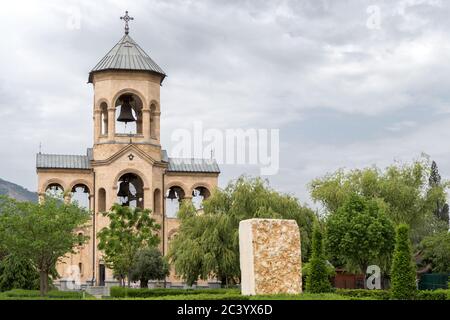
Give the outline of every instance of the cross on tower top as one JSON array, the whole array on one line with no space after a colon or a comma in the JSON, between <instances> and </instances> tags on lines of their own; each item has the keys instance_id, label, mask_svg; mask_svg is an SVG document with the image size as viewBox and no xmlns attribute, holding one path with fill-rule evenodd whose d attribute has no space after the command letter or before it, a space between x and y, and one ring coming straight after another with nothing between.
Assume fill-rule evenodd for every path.
<instances>
[{"instance_id":1,"label":"cross on tower top","mask_svg":"<svg viewBox=\"0 0 450 320\"><path fill-rule=\"evenodd\" d=\"M125 34L128 34L129 32L129 27L128 22L132 20L134 20L134 18L129 16L128 13L128 11L126 11L124 16L122 17L120 17L120 19L125 21Z\"/></svg>"}]
</instances>

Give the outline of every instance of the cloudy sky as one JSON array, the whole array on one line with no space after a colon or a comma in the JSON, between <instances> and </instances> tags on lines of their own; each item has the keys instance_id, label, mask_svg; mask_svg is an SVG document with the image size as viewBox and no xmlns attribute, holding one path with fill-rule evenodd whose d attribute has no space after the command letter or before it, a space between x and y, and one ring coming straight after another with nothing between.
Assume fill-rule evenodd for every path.
<instances>
[{"instance_id":1,"label":"cloudy sky","mask_svg":"<svg viewBox=\"0 0 450 320\"><path fill-rule=\"evenodd\" d=\"M194 121L202 121L207 128L257 128L280 129L280 169L278 174L268 177L274 188L297 195L301 201L310 202L306 185L313 178L338 169L376 165L383 167L395 161L411 161L425 152L438 162L442 177L450 176L450 2L441 0L369 1L354 0L186 1L31 1L15 0L2 3L0 22L2 33L0 56L0 116L0 177L36 191L35 155L41 141L43 153L84 154L86 148L92 145L92 86L87 83L88 72L123 35L123 25L119 19L126 9L135 19L131 24L130 34L169 75L161 89L162 117L161 122L163 147L170 151L174 144L170 135L177 128L191 128ZM258 166L222 166L221 185L243 173L259 175Z\"/></svg>"}]
</instances>

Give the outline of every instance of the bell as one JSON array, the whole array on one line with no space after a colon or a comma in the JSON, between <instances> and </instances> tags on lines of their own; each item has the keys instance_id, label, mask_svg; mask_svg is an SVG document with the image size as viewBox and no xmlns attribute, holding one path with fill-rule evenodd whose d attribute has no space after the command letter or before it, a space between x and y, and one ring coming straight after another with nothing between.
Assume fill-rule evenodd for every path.
<instances>
[{"instance_id":1,"label":"bell","mask_svg":"<svg viewBox=\"0 0 450 320\"><path fill-rule=\"evenodd\" d=\"M120 184L118 193L117 194L118 197L128 197L129 195L129 182L125 181L122 181Z\"/></svg>"},{"instance_id":2,"label":"bell","mask_svg":"<svg viewBox=\"0 0 450 320\"><path fill-rule=\"evenodd\" d=\"M170 189L169 192L168 196L166 197L171 200L178 198L176 196L176 194L174 189Z\"/></svg>"},{"instance_id":3,"label":"bell","mask_svg":"<svg viewBox=\"0 0 450 320\"><path fill-rule=\"evenodd\" d=\"M136 120L133 115L132 111L132 107L130 103L131 99L131 96L127 95L122 98L122 102L119 117L118 115L117 121L126 123L129 122L135 122Z\"/></svg>"}]
</instances>

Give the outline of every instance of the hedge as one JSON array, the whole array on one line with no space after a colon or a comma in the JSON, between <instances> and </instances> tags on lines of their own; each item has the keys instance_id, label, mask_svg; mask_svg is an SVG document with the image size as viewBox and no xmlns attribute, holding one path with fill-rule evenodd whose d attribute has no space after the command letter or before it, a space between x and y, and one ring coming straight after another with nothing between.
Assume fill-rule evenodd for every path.
<instances>
[{"instance_id":1,"label":"hedge","mask_svg":"<svg viewBox=\"0 0 450 320\"><path fill-rule=\"evenodd\" d=\"M122 298L126 297L133 298L147 298L156 297L173 296L194 295L198 295L202 294L209 295L222 295L226 294L233 295L240 295L240 291L237 289L176 289L164 288L148 289L144 288L138 289L123 287L112 287L110 290L111 297L118 298Z\"/></svg>"},{"instance_id":2,"label":"hedge","mask_svg":"<svg viewBox=\"0 0 450 320\"><path fill-rule=\"evenodd\" d=\"M344 296L356 298L369 298L372 300L389 300L390 298L390 292L386 290L378 290L358 289L336 289L335 293Z\"/></svg>"},{"instance_id":3,"label":"hedge","mask_svg":"<svg viewBox=\"0 0 450 320\"><path fill-rule=\"evenodd\" d=\"M435 290L421 290L417 292L417 300L450 300L450 289L439 289Z\"/></svg>"},{"instance_id":4,"label":"hedge","mask_svg":"<svg viewBox=\"0 0 450 320\"><path fill-rule=\"evenodd\" d=\"M44 298L55 299L76 299L91 298L94 297L84 291L84 298L82 291L63 291L53 290L48 292ZM40 291L36 290L12 289L13 290L3 292L2 295L8 298L42 298L40 295Z\"/></svg>"}]
</instances>

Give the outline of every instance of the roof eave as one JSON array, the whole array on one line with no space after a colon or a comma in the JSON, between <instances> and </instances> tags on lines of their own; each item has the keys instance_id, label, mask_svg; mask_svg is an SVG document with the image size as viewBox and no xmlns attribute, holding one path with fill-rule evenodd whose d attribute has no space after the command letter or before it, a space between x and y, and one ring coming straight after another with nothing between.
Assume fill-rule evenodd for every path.
<instances>
[{"instance_id":1,"label":"roof eave","mask_svg":"<svg viewBox=\"0 0 450 320\"><path fill-rule=\"evenodd\" d=\"M121 69L109 68L107 69L97 70L89 72L88 83L93 83L93 75L96 73L104 72L109 71L116 71L135 72L140 72L154 74L158 75L161 77L160 84L161 86L164 80L167 75L163 73L155 72L157 71L143 70L139 70L125 69Z\"/></svg>"}]
</instances>

